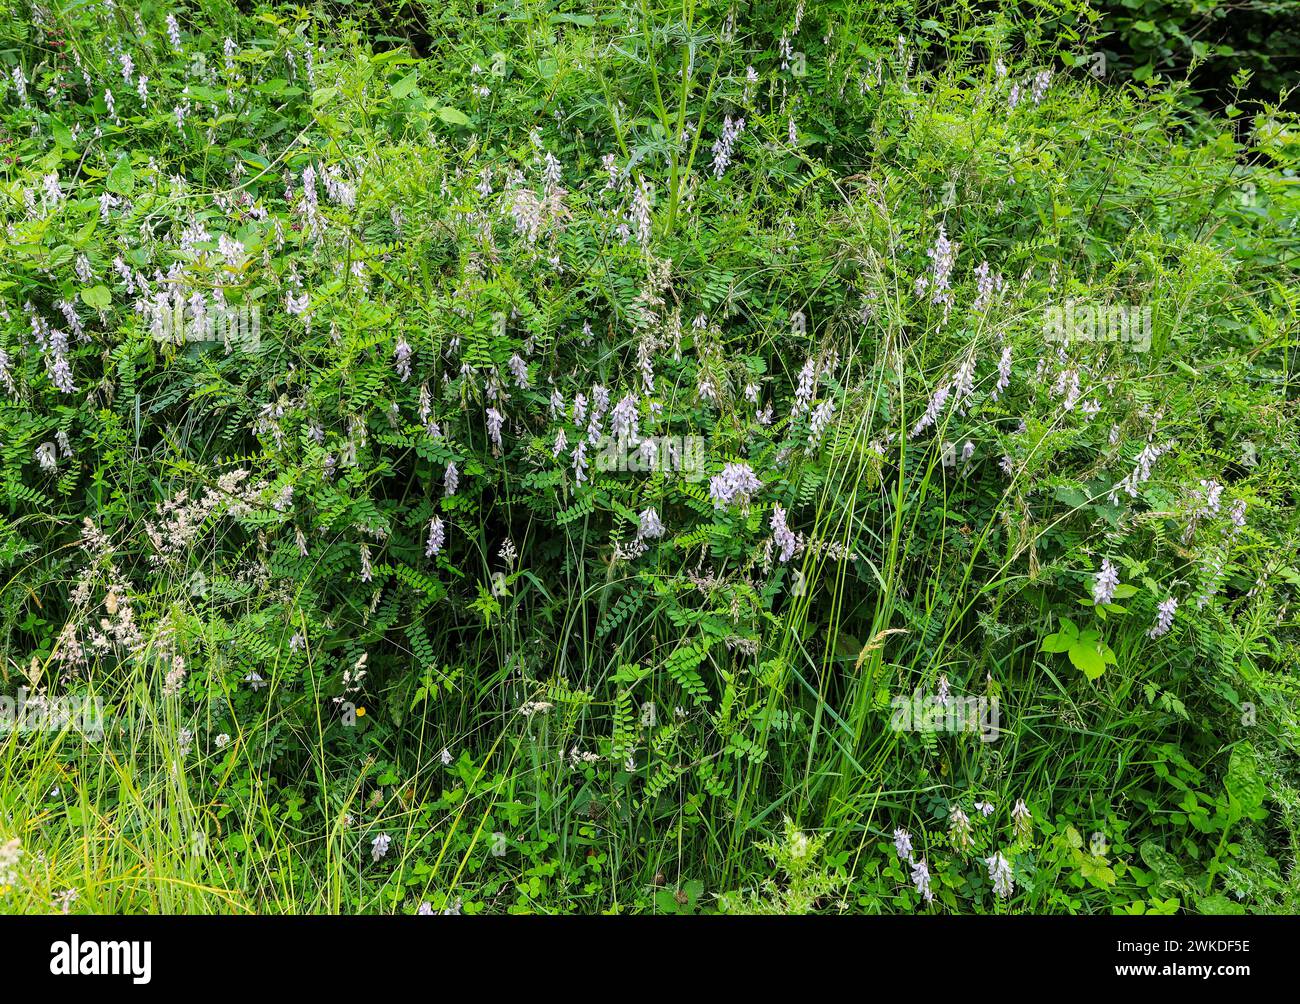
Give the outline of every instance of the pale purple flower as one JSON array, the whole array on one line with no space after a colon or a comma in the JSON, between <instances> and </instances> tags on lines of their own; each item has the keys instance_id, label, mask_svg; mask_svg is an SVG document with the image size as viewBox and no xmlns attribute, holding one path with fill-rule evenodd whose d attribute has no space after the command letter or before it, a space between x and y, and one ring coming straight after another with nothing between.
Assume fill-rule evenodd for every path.
<instances>
[{"instance_id":1,"label":"pale purple flower","mask_svg":"<svg viewBox=\"0 0 1300 1004\"><path fill-rule=\"evenodd\" d=\"M637 179L630 216L630 221L638 243L643 248L648 246L652 233L651 200L652 196L650 184L643 179Z\"/></svg>"},{"instance_id":2,"label":"pale purple flower","mask_svg":"<svg viewBox=\"0 0 1300 1004\"><path fill-rule=\"evenodd\" d=\"M171 45L174 52L180 53L182 49L180 29L177 19L174 13L169 13L165 20L168 37Z\"/></svg>"},{"instance_id":3,"label":"pale purple flower","mask_svg":"<svg viewBox=\"0 0 1300 1004\"><path fill-rule=\"evenodd\" d=\"M904 860L911 860L913 849L909 832L903 828L896 828L894 832L894 844L898 858Z\"/></svg>"},{"instance_id":4,"label":"pale purple flower","mask_svg":"<svg viewBox=\"0 0 1300 1004\"><path fill-rule=\"evenodd\" d=\"M726 116L721 134L712 147L713 158L712 169L715 178L721 179L732 161L734 144L745 128L745 122L743 117L733 121L730 116Z\"/></svg>"},{"instance_id":5,"label":"pale purple flower","mask_svg":"<svg viewBox=\"0 0 1300 1004\"><path fill-rule=\"evenodd\" d=\"M1119 572L1108 558L1103 560L1101 569L1094 578L1093 593L1094 602L1098 605L1110 604L1113 600L1115 590L1119 583Z\"/></svg>"},{"instance_id":6,"label":"pale purple flower","mask_svg":"<svg viewBox=\"0 0 1300 1004\"><path fill-rule=\"evenodd\" d=\"M633 394L629 394L621 398L611 412L611 434L617 441L635 444L639 442L639 418L637 410L637 397Z\"/></svg>"},{"instance_id":7,"label":"pale purple flower","mask_svg":"<svg viewBox=\"0 0 1300 1004\"><path fill-rule=\"evenodd\" d=\"M72 371L67 357L68 337L66 333L58 329L52 329L49 333L46 349L45 362L48 374L52 382L62 393L70 394L76 391Z\"/></svg>"},{"instance_id":8,"label":"pale purple flower","mask_svg":"<svg viewBox=\"0 0 1300 1004\"><path fill-rule=\"evenodd\" d=\"M459 485L459 476L457 467L454 461L450 461L447 466L444 479L444 495L447 497L455 496Z\"/></svg>"},{"instance_id":9,"label":"pale purple flower","mask_svg":"<svg viewBox=\"0 0 1300 1004\"><path fill-rule=\"evenodd\" d=\"M517 384L520 389L528 389L530 385L529 382L527 364L517 353L512 355L508 363L510 371L514 377Z\"/></svg>"},{"instance_id":10,"label":"pale purple flower","mask_svg":"<svg viewBox=\"0 0 1300 1004\"><path fill-rule=\"evenodd\" d=\"M587 428L587 438L594 445L600 437L602 420L609 406L610 397L608 389L598 384L592 388L590 403L591 410Z\"/></svg>"},{"instance_id":11,"label":"pale purple flower","mask_svg":"<svg viewBox=\"0 0 1300 1004\"><path fill-rule=\"evenodd\" d=\"M999 897L1005 899L1011 896L1014 891L1014 881L1010 864L1000 851L986 859L989 877L992 882L995 894Z\"/></svg>"},{"instance_id":12,"label":"pale purple flower","mask_svg":"<svg viewBox=\"0 0 1300 1004\"><path fill-rule=\"evenodd\" d=\"M1051 68L1040 71L1033 79L1031 85L1031 97L1034 104L1039 105L1043 99L1050 84L1053 74Z\"/></svg>"},{"instance_id":13,"label":"pale purple flower","mask_svg":"<svg viewBox=\"0 0 1300 1004\"><path fill-rule=\"evenodd\" d=\"M1029 836L1032 826L1032 817L1023 799L1018 799L1014 804L1011 815L1017 836L1023 839Z\"/></svg>"},{"instance_id":14,"label":"pale purple flower","mask_svg":"<svg viewBox=\"0 0 1300 1004\"><path fill-rule=\"evenodd\" d=\"M1012 369L1012 351L1010 347L1004 347L999 361L998 374L998 379L990 399L996 402L1002 393L1009 385Z\"/></svg>"},{"instance_id":15,"label":"pale purple flower","mask_svg":"<svg viewBox=\"0 0 1300 1004\"><path fill-rule=\"evenodd\" d=\"M924 858L914 863L911 873L911 878L918 893L928 902L933 901L934 897L930 884L931 880L928 868Z\"/></svg>"},{"instance_id":16,"label":"pale purple flower","mask_svg":"<svg viewBox=\"0 0 1300 1004\"><path fill-rule=\"evenodd\" d=\"M1174 444L1159 446L1149 443L1144 446L1137 459L1133 471L1124 479L1113 487L1109 499L1114 506L1118 504L1117 492L1122 489L1131 497L1136 497L1139 485L1146 482L1150 478L1153 465L1162 455L1170 450Z\"/></svg>"},{"instance_id":17,"label":"pale purple flower","mask_svg":"<svg viewBox=\"0 0 1300 1004\"><path fill-rule=\"evenodd\" d=\"M957 246L948 239L944 223L940 223L937 237L934 246L926 251L931 260L931 270L924 283L918 283L918 289L922 291L929 289L931 303L944 305L944 316L946 320L953 301L953 296L950 286L951 273L956 260Z\"/></svg>"},{"instance_id":18,"label":"pale purple flower","mask_svg":"<svg viewBox=\"0 0 1300 1004\"><path fill-rule=\"evenodd\" d=\"M954 846L958 851L969 849L972 845L972 828L969 818L959 806L954 805L950 812L950 836Z\"/></svg>"},{"instance_id":19,"label":"pale purple flower","mask_svg":"<svg viewBox=\"0 0 1300 1004\"><path fill-rule=\"evenodd\" d=\"M560 161L548 150L543 159L542 181L544 189L548 194L553 193L559 190L562 177L562 171Z\"/></svg>"},{"instance_id":20,"label":"pale purple flower","mask_svg":"<svg viewBox=\"0 0 1300 1004\"><path fill-rule=\"evenodd\" d=\"M408 381L412 372L410 360L412 353L412 348L404 337L399 337L394 353L394 366L403 383Z\"/></svg>"},{"instance_id":21,"label":"pale purple flower","mask_svg":"<svg viewBox=\"0 0 1300 1004\"><path fill-rule=\"evenodd\" d=\"M773 532L773 541L780 550L778 560L783 563L789 562L797 550L798 540L796 536L789 528L786 521L786 512L779 503L774 505L770 521L770 526Z\"/></svg>"},{"instance_id":22,"label":"pale purple flower","mask_svg":"<svg viewBox=\"0 0 1300 1004\"><path fill-rule=\"evenodd\" d=\"M10 358L7 352L2 348L0 348L0 384L12 395L17 395L17 388L12 376L10 369Z\"/></svg>"},{"instance_id":23,"label":"pale purple flower","mask_svg":"<svg viewBox=\"0 0 1300 1004\"><path fill-rule=\"evenodd\" d=\"M826 399L815 408L810 419L808 442L811 447L819 444L835 413L835 407L833 401Z\"/></svg>"},{"instance_id":24,"label":"pale purple flower","mask_svg":"<svg viewBox=\"0 0 1300 1004\"><path fill-rule=\"evenodd\" d=\"M1247 504L1244 499L1239 499L1232 504L1229 511L1229 516L1234 527L1239 530L1245 527L1246 523L1246 512Z\"/></svg>"},{"instance_id":25,"label":"pale purple flower","mask_svg":"<svg viewBox=\"0 0 1300 1004\"><path fill-rule=\"evenodd\" d=\"M638 539L644 538L657 539L663 536L665 529L654 507L650 507L639 513L639 524L637 534Z\"/></svg>"},{"instance_id":26,"label":"pale purple flower","mask_svg":"<svg viewBox=\"0 0 1300 1004\"><path fill-rule=\"evenodd\" d=\"M425 557L433 557L441 551L445 542L445 530L443 521L440 517L436 516L430 521L428 539L425 553Z\"/></svg>"},{"instance_id":27,"label":"pale purple flower","mask_svg":"<svg viewBox=\"0 0 1300 1004\"><path fill-rule=\"evenodd\" d=\"M1167 599L1158 604L1156 622L1148 632L1148 636L1153 639L1163 636L1170 630L1178 604L1177 599L1170 595Z\"/></svg>"},{"instance_id":28,"label":"pale purple flower","mask_svg":"<svg viewBox=\"0 0 1300 1004\"><path fill-rule=\"evenodd\" d=\"M1202 515L1213 515L1218 513L1221 505L1221 497L1224 489L1222 485L1213 480L1201 480L1202 491L1201 495L1205 503L1200 511Z\"/></svg>"},{"instance_id":29,"label":"pale purple flower","mask_svg":"<svg viewBox=\"0 0 1300 1004\"><path fill-rule=\"evenodd\" d=\"M977 294L971 308L976 311L983 311L991 304L993 296L1003 287L1002 275L992 275L989 263L985 261L975 268L977 287Z\"/></svg>"},{"instance_id":30,"label":"pale purple flower","mask_svg":"<svg viewBox=\"0 0 1300 1004\"><path fill-rule=\"evenodd\" d=\"M965 416L969 404L969 400L974 391L974 381L976 357L972 351L959 366L954 376L952 386L953 396L952 403L961 415Z\"/></svg>"},{"instance_id":31,"label":"pale purple flower","mask_svg":"<svg viewBox=\"0 0 1300 1004\"><path fill-rule=\"evenodd\" d=\"M52 442L44 442L38 446L35 452L35 458L42 470L49 471L55 471L57 468L57 457L55 444Z\"/></svg>"},{"instance_id":32,"label":"pale purple flower","mask_svg":"<svg viewBox=\"0 0 1300 1004\"><path fill-rule=\"evenodd\" d=\"M950 391L950 385L945 381L935 391L927 406L926 411L910 432L909 438L914 438L934 424L942 413L947 401Z\"/></svg>"},{"instance_id":33,"label":"pale purple flower","mask_svg":"<svg viewBox=\"0 0 1300 1004\"><path fill-rule=\"evenodd\" d=\"M715 508L723 508L738 499L743 504L747 504L754 493L762 489L762 484L748 464L733 462L725 465L721 473L710 478L709 494Z\"/></svg>"},{"instance_id":34,"label":"pale purple flower","mask_svg":"<svg viewBox=\"0 0 1300 1004\"><path fill-rule=\"evenodd\" d=\"M502 452L502 429L504 418L496 408L491 407L486 410L486 421L488 433L491 440L494 455L500 456Z\"/></svg>"}]
</instances>

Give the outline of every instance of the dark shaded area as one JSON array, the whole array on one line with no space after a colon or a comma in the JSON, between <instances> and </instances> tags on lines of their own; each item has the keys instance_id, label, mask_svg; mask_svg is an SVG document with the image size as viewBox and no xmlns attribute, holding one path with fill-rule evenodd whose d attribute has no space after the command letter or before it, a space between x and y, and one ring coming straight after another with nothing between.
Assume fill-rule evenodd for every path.
<instances>
[{"instance_id":1,"label":"dark shaded area","mask_svg":"<svg viewBox=\"0 0 1300 1004\"><path fill-rule=\"evenodd\" d=\"M1142 80L1155 72L1181 78L1189 72L1196 98L1208 109L1218 110L1231 103L1252 100L1278 102L1280 92L1300 85L1300 0L1242 0L1213 4L1195 0L1105 0L1099 6L1104 15L1101 25L1107 35L1099 48L1106 53L1109 73ZM1243 69L1252 74L1245 87L1239 90L1232 78ZM1300 111L1300 94L1292 94L1284 106Z\"/></svg>"}]
</instances>

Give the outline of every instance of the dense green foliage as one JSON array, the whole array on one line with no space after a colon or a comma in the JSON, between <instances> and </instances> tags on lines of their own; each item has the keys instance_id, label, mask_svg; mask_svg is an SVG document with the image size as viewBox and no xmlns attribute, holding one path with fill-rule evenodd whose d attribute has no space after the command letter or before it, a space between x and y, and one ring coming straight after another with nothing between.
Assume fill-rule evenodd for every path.
<instances>
[{"instance_id":1,"label":"dense green foliage","mask_svg":"<svg viewBox=\"0 0 1300 1004\"><path fill-rule=\"evenodd\" d=\"M1182 75L1191 69L1199 92L1208 88L1211 101L1228 104L1235 99L1230 89L1246 88L1247 93L1276 101L1284 93L1293 110L1300 94L1295 93L1300 45L1300 2L1289 0L1107 0L1101 5L1109 33L1098 48L1110 56L1109 69L1144 81L1154 73Z\"/></svg>"},{"instance_id":2,"label":"dense green foliage","mask_svg":"<svg viewBox=\"0 0 1300 1004\"><path fill-rule=\"evenodd\" d=\"M1085 66L1102 26L1083 8L1041 5L928 20L901 5L521 2L402 7L402 16L223 4L3 3L0 211L0 691L41 705L87 696L103 703L102 737L67 728L0 733L0 909L116 911L716 911L1168 912L1295 911L1300 828L1296 319L1297 122L1278 108L1241 104L1232 123L1191 113L1174 85L1096 81ZM952 715L977 707L984 735Z\"/></svg>"}]
</instances>

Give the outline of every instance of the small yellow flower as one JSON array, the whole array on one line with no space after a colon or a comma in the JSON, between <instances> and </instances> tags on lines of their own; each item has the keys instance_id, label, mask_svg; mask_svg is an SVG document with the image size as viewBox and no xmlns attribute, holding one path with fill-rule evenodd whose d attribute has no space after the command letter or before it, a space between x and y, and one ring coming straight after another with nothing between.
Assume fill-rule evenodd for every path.
<instances>
[{"instance_id":1,"label":"small yellow flower","mask_svg":"<svg viewBox=\"0 0 1300 1004\"><path fill-rule=\"evenodd\" d=\"M366 714L366 710L364 706L357 708L355 712L357 717L362 717Z\"/></svg>"}]
</instances>

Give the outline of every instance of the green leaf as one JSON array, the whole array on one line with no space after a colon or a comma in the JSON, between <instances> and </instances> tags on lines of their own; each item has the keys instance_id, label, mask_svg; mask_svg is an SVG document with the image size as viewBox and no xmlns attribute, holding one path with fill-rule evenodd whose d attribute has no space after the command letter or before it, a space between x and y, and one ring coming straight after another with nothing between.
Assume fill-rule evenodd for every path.
<instances>
[{"instance_id":1,"label":"green leaf","mask_svg":"<svg viewBox=\"0 0 1300 1004\"><path fill-rule=\"evenodd\" d=\"M1248 742L1243 742L1233 749L1225 782L1225 787L1230 798L1243 815L1248 815L1261 807L1266 797L1266 788L1257 768L1255 755L1252 745Z\"/></svg>"},{"instance_id":2,"label":"green leaf","mask_svg":"<svg viewBox=\"0 0 1300 1004\"><path fill-rule=\"evenodd\" d=\"M418 70L412 72L400 80L392 86L391 93L394 99L400 100L406 97L414 91L419 81L419 75Z\"/></svg>"},{"instance_id":3,"label":"green leaf","mask_svg":"<svg viewBox=\"0 0 1300 1004\"><path fill-rule=\"evenodd\" d=\"M1139 853L1143 861L1155 874L1161 881L1167 881L1181 879L1184 874L1183 868L1176 857L1163 846L1153 840L1146 840L1139 846Z\"/></svg>"},{"instance_id":4,"label":"green leaf","mask_svg":"<svg viewBox=\"0 0 1300 1004\"><path fill-rule=\"evenodd\" d=\"M1073 636L1068 636L1062 633L1056 633L1047 636L1043 641L1040 651L1056 654L1067 651L1076 640Z\"/></svg>"},{"instance_id":5,"label":"green leaf","mask_svg":"<svg viewBox=\"0 0 1300 1004\"><path fill-rule=\"evenodd\" d=\"M1080 641L1068 649L1068 656L1072 664L1083 672L1091 681L1099 678L1105 671L1106 662L1096 642L1086 642Z\"/></svg>"},{"instance_id":6,"label":"green leaf","mask_svg":"<svg viewBox=\"0 0 1300 1004\"><path fill-rule=\"evenodd\" d=\"M1226 895L1220 893L1215 895L1201 898L1197 901L1197 906L1200 913L1206 915L1244 915L1246 911L1244 906L1228 899Z\"/></svg>"},{"instance_id":7,"label":"green leaf","mask_svg":"<svg viewBox=\"0 0 1300 1004\"><path fill-rule=\"evenodd\" d=\"M51 116L50 122L53 138L58 145L65 147L70 147L74 146L74 140L72 134L63 122L57 117Z\"/></svg>"},{"instance_id":8,"label":"green leaf","mask_svg":"<svg viewBox=\"0 0 1300 1004\"><path fill-rule=\"evenodd\" d=\"M134 187L134 177L129 156L123 154L119 158L105 179L105 187L113 193L125 196L130 194Z\"/></svg>"},{"instance_id":9,"label":"green leaf","mask_svg":"<svg viewBox=\"0 0 1300 1004\"><path fill-rule=\"evenodd\" d=\"M111 291L102 284L80 291L80 299L87 305L96 309L107 309L111 303Z\"/></svg>"},{"instance_id":10,"label":"green leaf","mask_svg":"<svg viewBox=\"0 0 1300 1004\"><path fill-rule=\"evenodd\" d=\"M436 111L438 116L445 124L462 126L469 124L469 118L462 112L457 109L447 106L443 106Z\"/></svg>"}]
</instances>

